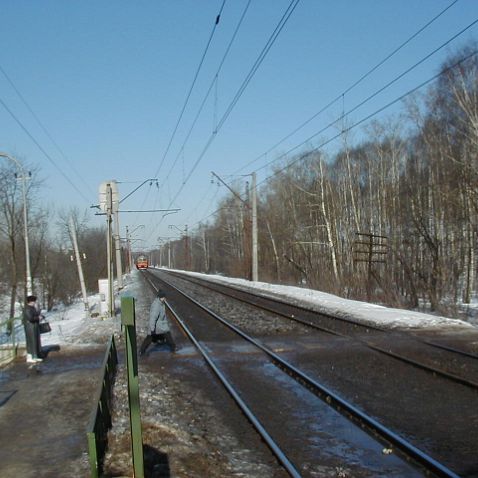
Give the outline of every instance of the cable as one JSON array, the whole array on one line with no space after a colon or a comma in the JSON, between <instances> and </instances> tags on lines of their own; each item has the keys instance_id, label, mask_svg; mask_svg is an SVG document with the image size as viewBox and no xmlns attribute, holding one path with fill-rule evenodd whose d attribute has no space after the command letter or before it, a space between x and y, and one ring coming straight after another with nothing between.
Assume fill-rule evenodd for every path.
<instances>
[{"instance_id":1,"label":"cable","mask_svg":"<svg viewBox=\"0 0 478 478\"><path fill-rule=\"evenodd\" d=\"M280 33L289 19L291 15L297 6L300 0L292 0L286 10L255 62L229 106L218 124L217 131L211 135L199 156L174 197L170 202L169 207L173 204L182 191L212 143L217 135L216 134L223 125L254 75Z\"/></svg>"},{"instance_id":2,"label":"cable","mask_svg":"<svg viewBox=\"0 0 478 478\"><path fill-rule=\"evenodd\" d=\"M441 45L374 93L368 97L346 113L342 113L341 117L335 120L315 134L274 160L255 170L256 171L263 169L279 159L289 154L294 150L308 142L319 134L329 128L346 115L352 113L396 82L446 46L455 39L477 23L478 19L471 23ZM424 29L455 4L459 0L456 0L431 20L427 24L379 63L344 92L348 92L388 59L400 49L420 33ZM415 89L409 92L366 117L319 146L322 147L337 138L345 132L349 131L402 99L417 89L422 87L437 77L432 78ZM212 142L211 137L195 164L186 181L188 180L190 176ZM301 156L295 161L291 165L295 162L303 159L316 150L316 149L303 156ZM342 97L341 94L325 108L320 111L322 111ZM174 199L176 199L182 189L182 187ZM276 174L286 168L284 168L273 174ZM270 175L266 180L272 177ZM262 184L265 180L257 185Z\"/></svg>"},{"instance_id":3,"label":"cable","mask_svg":"<svg viewBox=\"0 0 478 478\"><path fill-rule=\"evenodd\" d=\"M235 175L271 152L285 141L291 137L332 106L358 85L403 48L427 28L460 0L455 0L429 21L416 32L396 48L382 60L370 69L350 86L340 94L323 107L316 113L271 147L264 153L263 153L233 173Z\"/></svg>"},{"instance_id":4,"label":"cable","mask_svg":"<svg viewBox=\"0 0 478 478\"><path fill-rule=\"evenodd\" d=\"M363 118L327 140L323 142L318 146L302 154L280 169L265 178L256 185L257 188L273 177L281 173L297 163L306 159L310 156L315 153L328 144L337 139L343 134L348 132L357 127L388 108L401 101L408 96L414 93L425 86L429 84L474 56L478 54L478 50L474 50L463 58L417 86ZM219 208L204 218L196 222L195 225L200 223L207 219L221 210L223 208Z\"/></svg>"},{"instance_id":5,"label":"cable","mask_svg":"<svg viewBox=\"0 0 478 478\"><path fill-rule=\"evenodd\" d=\"M18 96L45 134L50 140L63 158L69 165L78 178L79 178L90 192L92 194L94 194L90 187L76 169L56 142L25 99L1 65L0 66L0 70L6 79Z\"/></svg>"},{"instance_id":6,"label":"cable","mask_svg":"<svg viewBox=\"0 0 478 478\"><path fill-rule=\"evenodd\" d=\"M342 113L340 117L334 120L317 132L312 135L302 142L281 155L255 170L256 172L261 170L297 149L310 141L320 134L324 132L346 116L354 112L396 82L446 46L474 25L478 23L478 18L470 24L434 50L396 77L345 113Z\"/></svg>"},{"instance_id":7,"label":"cable","mask_svg":"<svg viewBox=\"0 0 478 478\"><path fill-rule=\"evenodd\" d=\"M217 126L216 131L220 130L227 119L253 77L269 51L297 6L300 0L292 0L278 24L266 43L262 51L249 72L235 96Z\"/></svg>"},{"instance_id":8,"label":"cable","mask_svg":"<svg viewBox=\"0 0 478 478\"><path fill-rule=\"evenodd\" d=\"M56 163L48 154L39 143L22 123L14 114L9 108L4 101L0 97L0 102L5 109L28 136L38 148L50 162L67 181L80 196L88 203L90 202L83 193L70 179L61 169Z\"/></svg>"},{"instance_id":9,"label":"cable","mask_svg":"<svg viewBox=\"0 0 478 478\"><path fill-rule=\"evenodd\" d=\"M259 55L250 71L247 75L235 96L220 121L216 129L216 134L221 129L249 83L272 46L298 4L299 0L292 0L278 24L268 40L265 46ZM212 133L203 149L178 191L171 202L170 206L177 198L192 175L217 135Z\"/></svg>"},{"instance_id":10,"label":"cable","mask_svg":"<svg viewBox=\"0 0 478 478\"><path fill-rule=\"evenodd\" d=\"M200 208L202 204L206 199L208 194L211 189L211 183L208 189L207 189L205 193L202 197L200 201L198 201L195 207L191 210L190 214L186 217L185 222L188 223L192 215ZM218 189L217 187L214 193L209 201L207 206L204 210L208 211L211 205L218 193Z\"/></svg>"},{"instance_id":11,"label":"cable","mask_svg":"<svg viewBox=\"0 0 478 478\"><path fill-rule=\"evenodd\" d=\"M219 13L216 17L216 19L200 61L195 73L193 80L187 95L181 111L170 139L165 152L161 160L160 164L155 173L154 176L158 175L161 168L168 153L186 108L188 103L197 79L210 45L218 24L219 24L221 14L225 4L227 0L223 0Z\"/></svg>"},{"instance_id":12,"label":"cable","mask_svg":"<svg viewBox=\"0 0 478 478\"><path fill-rule=\"evenodd\" d=\"M177 163L179 157L184 150L186 144L189 139L196 124L204 107L207 100L215 84L219 74L226 59L239 30L242 24L249 7L252 0L249 0L242 14L231 39L221 61L217 70L211 82L209 87L192 124L177 156L175 160L169 170L161 186L163 186L169 178L172 171Z\"/></svg>"},{"instance_id":13,"label":"cable","mask_svg":"<svg viewBox=\"0 0 478 478\"><path fill-rule=\"evenodd\" d=\"M262 184L268 180L284 171L296 163L305 159L309 156L315 153L323 147L338 138L343 134L348 132L362 124L391 106L402 100L435 80L461 64L472 57L478 54L478 50L475 50L463 58L417 86L403 94L394 100L388 103L345 129L331 138L330 138L311 150L301 155L282 168L276 171L258 183L256 187Z\"/></svg>"}]
</instances>

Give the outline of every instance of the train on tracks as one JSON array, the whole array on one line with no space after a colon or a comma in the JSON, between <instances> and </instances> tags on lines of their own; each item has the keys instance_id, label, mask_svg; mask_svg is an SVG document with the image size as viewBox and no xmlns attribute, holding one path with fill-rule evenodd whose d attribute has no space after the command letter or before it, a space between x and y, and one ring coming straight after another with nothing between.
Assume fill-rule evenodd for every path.
<instances>
[{"instance_id":1,"label":"train on tracks","mask_svg":"<svg viewBox=\"0 0 478 478\"><path fill-rule=\"evenodd\" d=\"M135 261L136 267L138 270L143 269L147 269L149 266L149 262L147 257L143 255L139 255Z\"/></svg>"}]
</instances>

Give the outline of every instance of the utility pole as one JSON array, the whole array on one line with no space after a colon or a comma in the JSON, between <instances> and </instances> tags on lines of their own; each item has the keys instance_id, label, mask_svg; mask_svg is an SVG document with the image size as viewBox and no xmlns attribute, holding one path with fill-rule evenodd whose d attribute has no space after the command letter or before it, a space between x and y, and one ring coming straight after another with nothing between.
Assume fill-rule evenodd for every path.
<instances>
[{"instance_id":1,"label":"utility pole","mask_svg":"<svg viewBox=\"0 0 478 478\"><path fill-rule=\"evenodd\" d=\"M108 317L114 317L114 296L112 262L112 224L113 206L115 199L117 202L117 194L116 181L113 180L104 182L100 185L99 192L99 197L100 201L99 208L106 214L107 228L106 236L107 246L107 267L108 289Z\"/></svg>"},{"instance_id":2,"label":"utility pole","mask_svg":"<svg viewBox=\"0 0 478 478\"><path fill-rule=\"evenodd\" d=\"M117 276L118 290L121 290L123 287L122 266L121 251L119 219L119 212L118 214L119 205L118 194L116 194L116 198L112 202L112 206L114 221L115 229L114 233L115 241L116 263ZM115 186L116 188L116 182L114 182Z\"/></svg>"},{"instance_id":3,"label":"utility pole","mask_svg":"<svg viewBox=\"0 0 478 478\"><path fill-rule=\"evenodd\" d=\"M78 272L85 310L85 315L87 319L89 316L89 309L87 297L86 289L82 267L80 255L77 240L76 230L73 219L74 218L70 217L70 232L72 240L74 250L77 264Z\"/></svg>"},{"instance_id":4,"label":"utility pole","mask_svg":"<svg viewBox=\"0 0 478 478\"><path fill-rule=\"evenodd\" d=\"M373 264L386 264L386 257L388 254L388 237L386 236L370 233L357 232L355 233L358 238L354 243L354 264L362 262L367 264L367 301L371 301L372 289L372 277L380 284L378 278L373 269Z\"/></svg>"},{"instance_id":5,"label":"utility pole","mask_svg":"<svg viewBox=\"0 0 478 478\"><path fill-rule=\"evenodd\" d=\"M253 281L258 281L258 257L257 214L257 202L256 179L256 174L255 172L251 174L252 178L252 192L251 196L252 202L252 207L246 199L246 201L214 172L211 172L213 176L217 178L227 189L246 206L250 213L252 222L251 241L252 250L251 259L252 263L251 267L252 271L251 277Z\"/></svg>"},{"instance_id":6,"label":"utility pole","mask_svg":"<svg viewBox=\"0 0 478 478\"><path fill-rule=\"evenodd\" d=\"M130 237L129 233L128 226L126 226L126 238L127 244L128 262L128 272L131 272L132 257L131 250L131 244Z\"/></svg>"},{"instance_id":7,"label":"utility pole","mask_svg":"<svg viewBox=\"0 0 478 478\"><path fill-rule=\"evenodd\" d=\"M23 214L24 228L25 253L26 271L26 288L27 296L32 295L33 283L31 274L30 259L29 247L28 224L27 204L26 187L26 181L27 179L25 170L20 162L15 158L5 153L0 153L0 157L3 157L13 162L21 172L22 176L19 178L15 174L16 178L22 181ZM29 177L32 175L29 173Z\"/></svg>"},{"instance_id":8,"label":"utility pole","mask_svg":"<svg viewBox=\"0 0 478 478\"><path fill-rule=\"evenodd\" d=\"M112 212L113 206L112 191L111 184L107 183L106 187L107 201L107 211L106 209L107 217L107 260L108 282L109 297L108 298L108 313L110 317L114 317L114 290L113 285L112 262Z\"/></svg>"},{"instance_id":9,"label":"utility pole","mask_svg":"<svg viewBox=\"0 0 478 478\"><path fill-rule=\"evenodd\" d=\"M257 218L257 203L256 180L256 174L254 171L252 174L252 183L251 187L252 189L251 193L252 201L252 281L258 281L258 241Z\"/></svg>"},{"instance_id":10,"label":"utility pole","mask_svg":"<svg viewBox=\"0 0 478 478\"><path fill-rule=\"evenodd\" d=\"M188 225L185 225L185 250L186 270L191 270L191 264L190 247L190 243L188 233Z\"/></svg>"}]
</instances>

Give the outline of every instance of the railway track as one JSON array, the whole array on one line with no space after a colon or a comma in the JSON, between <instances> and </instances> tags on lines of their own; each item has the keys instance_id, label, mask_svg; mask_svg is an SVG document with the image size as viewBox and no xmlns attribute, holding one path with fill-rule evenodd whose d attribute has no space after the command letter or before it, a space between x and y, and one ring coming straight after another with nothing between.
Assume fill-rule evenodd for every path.
<instances>
[{"instance_id":1,"label":"railway track","mask_svg":"<svg viewBox=\"0 0 478 478\"><path fill-rule=\"evenodd\" d=\"M327 417L326 421L334 423L333 430L320 429L320 435L327 434L329 442L340 440L353 456L365 456L374 476L420 476L431 473L435 476L460 476L340 396L328 387L283 358L255 338L247 334L170 283L161 282L161 288L172 288L188 302L189 316L194 315L194 322L185 320L172 304L168 304L182 328L204 357L234 399L291 476L304 476L303 464L322 455L316 451L324 445L317 444L317 416ZM351 425L337 425L339 415L355 423L355 440L346 442L343 437L336 437L334 430L347 428ZM238 356L237 350L246 350L250 361L253 356L254 371L247 367L237 366L237 360L229 358ZM277 417L287 420L288 428L297 438L284 438L281 426L277 422ZM264 412L264 403L271 400L269 390L274 390L274 412ZM276 372L257 377L257 370L268 371L272 363L283 373L278 377ZM289 414L283 416L284 410L290 412L291 408L302 411L299 418L292 420ZM383 455L389 451L399 449L401 457ZM311 396L320 398L320 406L311 400ZM363 435L362 428L366 429L373 440ZM358 470L354 476L371 476ZM147 280L154 282L160 280L153 275ZM238 342L238 337L247 342L247 346ZM211 327L211 319L221 324ZM335 410L335 416L331 418L330 406ZM300 392L297 387L305 388L308 392ZM330 465L331 460L329 456L325 461ZM340 468L340 459L334 466ZM412 460L415 466L411 466L407 460ZM268 427L272 429L272 433L267 432ZM253 403L252 408L246 403Z\"/></svg>"},{"instance_id":2,"label":"railway track","mask_svg":"<svg viewBox=\"0 0 478 478\"><path fill-rule=\"evenodd\" d=\"M181 279L247 304L252 307L270 312L299 323L309 328L329 334L353 339L372 350L426 371L432 374L469 387L478 391L478 355L452 346L441 344L428 340L423 340L409 333L392 331L375 326L339 317L335 317L298 306L287 303L279 299L257 295L246 291L175 273L168 273ZM402 342L413 340L422 348L413 347L413 353L397 352Z\"/></svg>"}]
</instances>

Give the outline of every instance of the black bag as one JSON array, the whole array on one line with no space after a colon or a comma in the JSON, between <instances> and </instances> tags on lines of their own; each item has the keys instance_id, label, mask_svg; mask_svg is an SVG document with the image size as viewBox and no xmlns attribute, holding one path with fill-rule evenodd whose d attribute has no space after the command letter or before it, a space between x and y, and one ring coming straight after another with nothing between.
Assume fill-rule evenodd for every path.
<instances>
[{"instance_id":1,"label":"black bag","mask_svg":"<svg viewBox=\"0 0 478 478\"><path fill-rule=\"evenodd\" d=\"M39 323L39 330L40 334L51 332L51 328L49 322L45 321Z\"/></svg>"}]
</instances>

